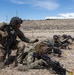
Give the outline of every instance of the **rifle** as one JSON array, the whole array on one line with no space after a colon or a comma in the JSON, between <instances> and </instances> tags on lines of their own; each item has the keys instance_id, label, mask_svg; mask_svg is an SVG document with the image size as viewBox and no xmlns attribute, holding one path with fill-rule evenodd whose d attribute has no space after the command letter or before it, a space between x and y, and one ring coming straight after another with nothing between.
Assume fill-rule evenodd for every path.
<instances>
[{"instance_id":1,"label":"rifle","mask_svg":"<svg viewBox=\"0 0 74 75\"><path fill-rule=\"evenodd\" d=\"M14 34L11 33L12 30L13 32L12 25L7 25L4 27L4 31L8 32L7 33L5 45L6 49L6 53L8 58L7 61L7 65L9 63L9 59L11 52L11 47L15 40L15 38Z\"/></svg>"},{"instance_id":2,"label":"rifle","mask_svg":"<svg viewBox=\"0 0 74 75\"><path fill-rule=\"evenodd\" d=\"M40 56L36 53L34 53L33 57L34 55L34 57L43 59L52 69L53 70L59 75L66 75L66 69L61 66L59 62L55 61L52 61L50 57L46 54L44 54Z\"/></svg>"}]
</instances>

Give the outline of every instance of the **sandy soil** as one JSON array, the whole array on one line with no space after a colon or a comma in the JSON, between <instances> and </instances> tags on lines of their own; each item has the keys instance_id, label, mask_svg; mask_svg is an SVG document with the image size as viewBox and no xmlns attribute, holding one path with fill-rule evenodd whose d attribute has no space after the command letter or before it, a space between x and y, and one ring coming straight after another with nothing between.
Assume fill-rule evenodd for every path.
<instances>
[{"instance_id":1,"label":"sandy soil","mask_svg":"<svg viewBox=\"0 0 74 75\"><path fill-rule=\"evenodd\" d=\"M52 74L49 70L45 69L41 70L43 69L31 69L27 71L22 72L24 71L17 71L17 68L13 68L13 64L12 64L8 67L6 67L0 70L0 75L55 75L57 74ZM73 37L74 37L73 33L74 35L74 31L72 30L71 30L66 31L68 30L64 31L66 30L62 31L58 30L60 31L56 30L50 31L46 30L48 31L24 31L25 36L26 36L31 39L33 39L37 38L41 41L47 39L47 38L51 38L54 34L60 35L64 34L71 35ZM68 50L62 50L63 54L62 52L62 57L60 58L56 56L53 56L52 59L54 59L58 61L62 64L63 64L63 68L64 66L68 71L72 71L73 73L73 75L74 75L74 44L70 45L70 47L72 49ZM65 75L70 75L67 71L67 74Z\"/></svg>"}]
</instances>

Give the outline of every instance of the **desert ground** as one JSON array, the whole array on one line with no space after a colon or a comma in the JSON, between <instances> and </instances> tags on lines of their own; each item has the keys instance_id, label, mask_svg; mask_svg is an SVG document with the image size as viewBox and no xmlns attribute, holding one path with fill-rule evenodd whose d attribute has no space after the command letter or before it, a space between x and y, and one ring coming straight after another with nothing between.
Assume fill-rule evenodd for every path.
<instances>
[{"instance_id":1,"label":"desert ground","mask_svg":"<svg viewBox=\"0 0 74 75\"><path fill-rule=\"evenodd\" d=\"M21 27L20 29L22 30L26 37L30 38L31 39L37 39L38 37L39 41L39 42L44 40L49 39L53 37L53 35L61 35L65 34L70 35L73 37L74 37L74 21L73 19L71 20L40 20L34 21L24 20L24 22ZM64 50L66 49L61 49L62 51L62 57L52 56L51 55L52 59L59 61L63 66L65 68L69 71L73 72L73 74L71 74L68 72L67 71L66 75L74 75L74 41L72 45L70 45L71 50L70 48L70 50L68 49ZM0 75L58 75L53 73L49 70L45 69L30 69L27 71L18 71L16 67L14 69L13 66L15 64L11 64L11 65L8 66L10 67L7 66L4 68L0 70ZM30 44L28 45L27 43L26 45L30 46ZM37 44L36 42L35 44Z\"/></svg>"}]
</instances>

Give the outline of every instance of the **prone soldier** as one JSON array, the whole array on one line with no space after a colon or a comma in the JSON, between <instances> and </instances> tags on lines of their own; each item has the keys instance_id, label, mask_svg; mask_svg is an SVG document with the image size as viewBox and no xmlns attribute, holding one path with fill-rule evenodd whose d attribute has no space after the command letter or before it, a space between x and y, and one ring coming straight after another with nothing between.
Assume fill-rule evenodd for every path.
<instances>
[{"instance_id":1,"label":"prone soldier","mask_svg":"<svg viewBox=\"0 0 74 75\"><path fill-rule=\"evenodd\" d=\"M53 53L58 55L58 57L60 57L62 53L61 49L59 48L60 46L59 47L59 42L56 42L56 43L48 40L43 42L49 47L48 52L49 53ZM57 40L56 39L56 41L57 41Z\"/></svg>"},{"instance_id":2,"label":"prone soldier","mask_svg":"<svg viewBox=\"0 0 74 75\"><path fill-rule=\"evenodd\" d=\"M71 37L66 35L66 34L61 35L63 36L55 35L54 34L53 39L52 43L53 41L53 46L59 48L66 49L66 48L70 49L69 46L70 43L71 45L72 39Z\"/></svg>"},{"instance_id":3,"label":"prone soldier","mask_svg":"<svg viewBox=\"0 0 74 75\"><path fill-rule=\"evenodd\" d=\"M21 66L19 66L18 70L26 70L36 68L41 68L39 67L43 68L46 67L46 68L50 67L49 68L51 67L54 71L60 75L66 75L66 70L61 66L59 62L55 61L52 61L48 54L48 51L49 47L45 44L41 42L42 43L37 44L32 51L28 53L27 61L27 65Z\"/></svg>"},{"instance_id":4,"label":"prone soldier","mask_svg":"<svg viewBox=\"0 0 74 75\"><path fill-rule=\"evenodd\" d=\"M53 38L53 46L56 47L60 47L61 44L60 39L58 35L54 35Z\"/></svg>"},{"instance_id":5,"label":"prone soldier","mask_svg":"<svg viewBox=\"0 0 74 75\"><path fill-rule=\"evenodd\" d=\"M60 39L61 44L61 48L65 49L69 48L67 49L70 49L69 46L70 43L71 45L72 41L71 37L65 34L63 34Z\"/></svg>"}]
</instances>

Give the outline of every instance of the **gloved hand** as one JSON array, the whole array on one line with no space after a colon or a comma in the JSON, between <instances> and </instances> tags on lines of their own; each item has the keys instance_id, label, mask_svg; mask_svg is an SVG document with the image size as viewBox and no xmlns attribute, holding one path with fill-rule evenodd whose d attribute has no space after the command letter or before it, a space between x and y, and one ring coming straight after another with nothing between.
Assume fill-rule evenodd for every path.
<instances>
[{"instance_id":1,"label":"gloved hand","mask_svg":"<svg viewBox=\"0 0 74 75\"><path fill-rule=\"evenodd\" d=\"M39 39L36 39L30 42L31 43L35 43L39 41Z\"/></svg>"},{"instance_id":2,"label":"gloved hand","mask_svg":"<svg viewBox=\"0 0 74 75\"><path fill-rule=\"evenodd\" d=\"M38 42L39 40L40 39L35 39L34 42Z\"/></svg>"}]
</instances>

